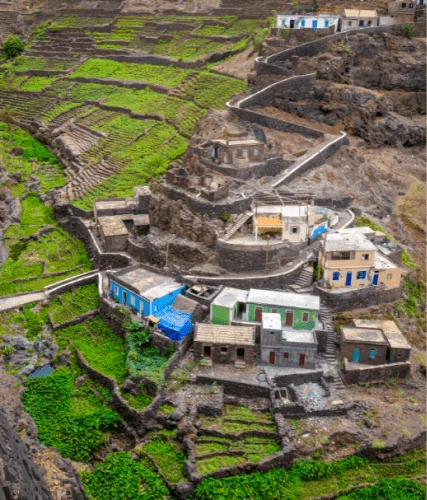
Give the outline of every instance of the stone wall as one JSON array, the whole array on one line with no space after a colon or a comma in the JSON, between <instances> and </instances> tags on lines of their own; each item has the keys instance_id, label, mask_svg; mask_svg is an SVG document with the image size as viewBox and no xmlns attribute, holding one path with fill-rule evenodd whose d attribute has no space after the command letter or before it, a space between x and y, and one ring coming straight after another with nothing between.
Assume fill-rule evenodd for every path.
<instances>
[{"instance_id":1,"label":"stone wall","mask_svg":"<svg viewBox=\"0 0 427 500\"><path fill-rule=\"evenodd\" d=\"M218 265L230 272L245 272L260 271L266 269L266 245L241 245L218 239L216 247L217 259ZM297 258L301 250L307 247L307 243L293 244L285 241L280 243L270 244L268 248L268 265L283 265L288 263Z\"/></svg>"},{"instance_id":2,"label":"stone wall","mask_svg":"<svg viewBox=\"0 0 427 500\"><path fill-rule=\"evenodd\" d=\"M368 366L364 365L359 367L353 368L354 364L350 367L346 357L344 360L345 367L344 374L344 380L346 384L366 383L377 380L383 380L389 378L405 378L410 375L411 368L411 364L409 361L397 363L393 363L373 366Z\"/></svg>"},{"instance_id":3,"label":"stone wall","mask_svg":"<svg viewBox=\"0 0 427 500\"><path fill-rule=\"evenodd\" d=\"M318 352L326 352L327 341L328 335L331 332L324 330L316 330L315 333L317 341L318 346Z\"/></svg>"},{"instance_id":4,"label":"stone wall","mask_svg":"<svg viewBox=\"0 0 427 500\"><path fill-rule=\"evenodd\" d=\"M224 274L220 277L188 275L184 275L182 279L193 284L200 283L208 285L218 286L220 285L241 288L241 289L258 288L263 289L286 288L293 283L295 277L302 271L305 266L306 262L301 262L285 272L282 271L268 274L247 276L228 276Z\"/></svg>"},{"instance_id":5,"label":"stone wall","mask_svg":"<svg viewBox=\"0 0 427 500\"><path fill-rule=\"evenodd\" d=\"M370 286L366 288L351 290L343 290L339 292L327 290L316 285L313 293L320 296L322 304L328 307L335 312L344 311L369 307L383 303L392 302L399 300L401 296L402 291L401 287L388 289L382 286Z\"/></svg>"},{"instance_id":6,"label":"stone wall","mask_svg":"<svg viewBox=\"0 0 427 500\"><path fill-rule=\"evenodd\" d=\"M265 176L274 176L279 174L284 169L291 166L296 161L294 160L286 159L281 157L268 159L263 163L247 166L249 167L235 167L231 165L218 164L201 157L199 159L203 166L210 170L219 174L241 180L247 180L251 178L259 178Z\"/></svg>"},{"instance_id":7,"label":"stone wall","mask_svg":"<svg viewBox=\"0 0 427 500\"><path fill-rule=\"evenodd\" d=\"M270 388L265 386L248 384L247 383L239 382L228 380L220 379L222 380L217 379L207 376L201 375L197 375L196 383L210 385L215 382L223 387L224 391L224 394L228 394L242 397L244 395L245 397L252 398L261 397L266 398L270 398Z\"/></svg>"},{"instance_id":8,"label":"stone wall","mask_svg":"<svg viewBox=\"0 0 427 500\"><path fill-rule=\"evenodd\" d=\"M80 276L77 276L66 279L64 282L57 282L51 285L46 286L44 290L50 298L64 293L69 292L81 286L94 283L98 285L99 279L97 272L95 271L93 272L91 271Z\"/></svg>"},{"instance_id":9,"label":"stone wall","mask_svg":"<svg viewBox=\"0 0 427 500\"><path fill-rule=\"evenodd\" d=\"M313 370L301 373L297 372L291 374L287 374L279 375L273 377L274 383L279 387L283 387L288 386L291 384L297 385L309 383L319 383L321 378L323 375L323 371L319 369L320 370Z\"/></svg>"},{"instance_id":10,"label":"stone wall","mask_svg":"<svg viewBox=\"0 0 427 500\"><path fill-rule=\"evenodd\" d=\"M49 317L52 328L54 331L74 325L78 324L90 319L93 319L96 314L98 313L98 310L94 310L87 313L80 315L76 317L71 320L61 323L58 324L54 322L54 321L51 314L49 312Z\"/></svg>"}]
</instances>

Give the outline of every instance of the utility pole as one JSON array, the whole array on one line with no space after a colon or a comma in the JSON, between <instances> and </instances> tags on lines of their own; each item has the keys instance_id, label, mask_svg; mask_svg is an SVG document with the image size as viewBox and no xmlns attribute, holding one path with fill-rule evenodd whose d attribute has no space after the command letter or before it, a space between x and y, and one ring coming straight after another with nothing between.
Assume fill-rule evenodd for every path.
<instances>
[{"instance_id":1,"label":"utility pole","mask_svg":"<svg viewBox=\"0 0 427 500\"><path fill-rule=\"evenodd\" d=\"M169 242L167 242L166 252L165 265L166 269L168 266L168 262L169 246Z\"/></svg>"},{"instance_id":2,"label":"utility pole","mask_svg":"<svg viewBox=\"0 0 427 500\"><path fill-rule=\"evenodd\" d=\"M267 271L268 262L268 258L269 246L270 236L267 235L266 239L267 239L266 255L265 270Z\"/></svg>"}]
</instances>

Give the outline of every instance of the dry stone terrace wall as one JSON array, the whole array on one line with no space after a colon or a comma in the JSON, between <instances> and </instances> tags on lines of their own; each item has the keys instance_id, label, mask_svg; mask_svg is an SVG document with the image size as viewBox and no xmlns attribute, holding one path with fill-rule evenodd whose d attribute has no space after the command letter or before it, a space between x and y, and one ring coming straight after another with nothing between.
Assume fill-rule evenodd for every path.
<instances>
[{"instance_id":1,"label":"dry stone terrace wall","mask_svg":"<svg viewBox=\"0 0 427 500\"><path fill-rule=\"evenodd\" d=\"M411 371L411 365L410 361L404 362L373 366L364 366L354 367L354 363L351 368L346 357L344 360L345 366L343 378L346 384L364 384L373 381L383 380L393 378L405 378L409 376Z\"/></svg>"}]
</instances>

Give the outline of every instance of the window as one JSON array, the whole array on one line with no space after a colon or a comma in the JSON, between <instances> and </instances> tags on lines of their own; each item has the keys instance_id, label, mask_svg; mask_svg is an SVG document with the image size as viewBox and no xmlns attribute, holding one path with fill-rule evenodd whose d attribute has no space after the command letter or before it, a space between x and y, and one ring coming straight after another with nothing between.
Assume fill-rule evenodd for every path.
<instances>
[{"instance_id":1,"label":"window","mask_svg":"<svg viewBox=\"0 0 427 500\"><path fill-rule=\"evenodd\" d=\"M259 150L258 148L254 148L254 155L256 158L259 154Z\"/></svg>"},{"instance_id":2,"label":"window","mask_svg":"<svg viewBox=\"0 0 427 500\"><path fill-rule=\"evenodd\" d=\"M286 351L283 355L284 359L288 359L289 357L289 353L287 352Z\"/></svg>"},{"instance_id":3,"label":"window","mask_svg":"<svg viewBox=\"0 0 427 500\"><path fill-rule=\"evenodd\" d=\"M116 295L120 292L119 291L117 286L114 286L114 292Z\"/></svg>"},{"instance_id":4,"label":"window","mask_svg":"<svg viewBox=\"0 0 427 500\"><path fill-rule=\"evenodd\" d=\"M135 298L132 294L130 297L130 301L131 305L135 305Z\"/></svg>"},{"instance_id":5,"label":"window","mask_svg":"<svg viewBox=\"0 0 427 500\"><path fill-rule=\"evenodd\" d=\"M372 21L370 21L372 20L368 21L368 26L371 26L372 25Z\"/></svg>"},{"instance_id":6,"label":"window","mask_svg":"<svg viewBox=\"0 0 427 500\"><path fill-rule=\"evenodd\" d=\"M300 25L303 29L305 26L305 19L301 19Z\"/></svg>"},{"instance_id":7,"label":"window","mask_svg":"<svg viewBox=\"0 0 427 500\"><path fill-rule=\"evenodd\" d=\"M285 27L285 20L282 20L282 27Z\"/></svg>"},{"instance_id":8,"label":"window","mask_svg":"<svg viewBox=\"0 0 427 500\"><path fill-rule=\"evenodd\" d=\"M413 8L413 4L411 2L408 7L409 8Z\"/></svg>"},{"instance_id":9,"label":"window","mask_svg":"<svg viewBox=\"0 0 427 500\"><path fill-rule=\"evenodd\" d=\"M387 280L391 280L393 276L390 272L388 275L387 273Z\"/></svg>"},{"instance_id":10,"label":"window","mask_svg":"<svg viewBox=\"0 0 427 500\"><path fill-rule=\"evenodd\" d=\"M336 281L340 279L340 272L333 272L332 279L334 281Z\"/></svg>"},{"instance_id":11,"label":"window","mask_svg":"<svg viewBox=\"0 0 427 500\"><path fill-rule=\"evenodd\" d=\"M369 254L362 254L361 260L367 261L368 259L369 261Z\"/></svg>"},{"instance_id":12,"label":"window","mask_svg":"<svg viewBox=\"0 0 427 500\"><path fill-rule=\"evenodd\" d=\"M157 312L157 308L158 310L157 306L154 306L153 311L156 312Z\"/></svg>"},{"instance_id":13,"label":"window","mask_svg":"<svg viewBox=\"0 0 427 500\"><path fill-rule=\"evenodd\" d=\"M331 260L350 260L351 258L351 252L349 251L345 251L341 252L337 251L336 252L332 252L330 253L331 257Z\"/></svg>"},{"instance_id":14,"label":"window","mask_svg":"<svg viewBox=\"0 0 427 500\"><path fill-rule=\"evenodd\" d=\"M277 308L272 308L271 311L271 313L277 313L278 312Z\"/></svg>"},{"instance_id":15,"label":"window","mask_svg":"<svg viewBox=\"0 0 427 500\"><path fill-rule=\"evenodd\" d=\"M304 312L302 315L302 321L307 323L309 320L309 314L308 312Z\"/></svg>"},{"instance_id":16,"label":"window","mask_svg":"<svg viewBox=\"0 0 427 500\"><path fill-rule=\"evenodd\" d=\"M224 346L223 346L219 349L221 350L221 354L226 354L228 352L228 348Z\"/></svg>"},{"instance_id":17,"label":"window","mask_svg":"<svg viewBox=\"0 0 427 500\"><path fill-rule=\"evenodd\" d=\"M291 233L294 234L298 234L299 232L299 227L292 227L291 229Z\"/></svg>"},{"instance_id":18,"label":"window","mask_svg":"<svg viewBox=\"0 0 427 500\"><path fill-rule=\"evenodd\" d=\"M352 21L348 21L348 26L351 27L352 25Z\"/></svg>"},{"instance_id":19,"label":"window","mask_svg":"<svg viewBox=\"0 0 427 500\"><path fill-rule=\"evenodd\" d=\"M402 9L405 9L406 7L406 3L402 3L401 5Z\"/></svg>"},{"instance_id":20,"label":"window","mask_svg":"<svg viewBox=\"0 0 427 500\"><path fill-rule=\"evenodd\" d=\"M370 351L369 358L371 359L375 359L376 357L377 352L376 349L371 349Z\"/></svg>"},{"instance_id":21,"label":"window","mask_svg":"<svg viewBox=\"0 0 427 500\"><path fill-rule=\"evenodd\" d=\"M243 155L242 153L243 158L248 158L248 152L245 148L245 150L243 150Z\"/></svg>"},{"instance_id":22,"label":"window","mask_svg":"<svg viewBox=\"0 0 427 500\"><path fill-rule=\"evenodd\" d=\"M360 271L358 272L357 273L357 279L359 280L366 279L367 272L365 271Z\"/></svg>"}]
</instances>

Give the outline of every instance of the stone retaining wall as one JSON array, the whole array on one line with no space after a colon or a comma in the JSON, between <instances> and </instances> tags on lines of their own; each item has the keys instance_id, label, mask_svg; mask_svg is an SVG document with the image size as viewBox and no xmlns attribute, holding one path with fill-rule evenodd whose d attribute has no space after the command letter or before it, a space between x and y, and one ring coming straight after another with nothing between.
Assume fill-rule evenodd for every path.
<instances>
[{"instance_id":1,"label":"stone retaining wall","mask_svg":"<svg viewBox=\"0 0 427 500\"><path fill-rule=\"evenodd\" d=\"M84 275L79 278L79 276L69 278L66 282L61 285L60 283L55 283L45 288L46 294L51 298L64 293L69 292L81 286L94 283L98 284L99 279L97 274L92 274L92 271L85 276Z\"/></svg>"},{"instance_id":2,"label":"stone retaining wall","mask_svg":"<svg viewBox=\"0 0 427 500\"><path fill-rule=\"evenodd\" d=\"M315 370L304 373L296 372L291 374L287 374L279 375L272 377L275 384L279 387L283 387L291 385L289 384L298 385L310 383L319 383L321 378L323 375L323 371L319 369L320 370Z\"/></svg>"},{"instance_id":3,"label":"stone retaining wall","mask_svg":"<svg viewBox=\"0 0 427 500\"><path fill-rule=\"evenodd\" d=\"M89 319L93 319L98 312L98 310L93 310L91 311L86 313L78 316L74 318L73 319L59 324L54 322L53 318L51 313L49 313L49 317L52 328L54 331L74 325L81 323Z\"/></svg>"},{"instance_id":4,"label":"stone retaining wall","mask_svg":"<svg viewBox=\"0 0 427 500\"><path fill-rule=\"evenodd\" d=\"M224 387L224 394L229 394L237 396L242 396L243 394L247 397L253 398L258 397L270 398L270 388L259 385L255 385L239 382L221 379L217 379L209 376L201 375L196 375L196 383L210 385L215 382L220 385Z\"/></svg>"},{"instance_id":5,"label":"stone retaining wall","mask_svg":"<svg viewBox=\"0 0 427 500\"><path fill-rule=\"evenodd\" d=\"M218 265L230 272L249 272L266 270L266 259L267 245L239 245L231 242L217 239L216 252ZM307 242L303 243L295 244L285 241L280 243L270 244L268 248L268 264L283 265L291 262L298 257L300 251L307 247Z\"/></svg>"},{"instance_id":6,"label":"stone retaining wall","mask_svg":"<svg viewBox=\"0 0 427 500\"><path fill-rule=\"evenodd\" d=\"M289 167L296 162L295 160L291 160L280 157L267 159L266 162L246 167L234 167L230 165L223 164L217 164L204 158L199 156L199 161L208 169L217 173L237 179L242 180L247 180L251 178L259 178L265 176L276 176L284 169Z\"/></svg>"},{"instance_id":7,"label":"stone retaining wall","mask_svg":"<svg viewBox=\"0 0 427 500\"><path fill-rule=\"evenodd\" d=\"M106 78L84 77L73 77L69 80L73 81L85 83L90 83L104 85L113 85L119 87L144 90L143 89L149 88L153 90L158 93L167 94L170 88L157 84L148 83L131 80L120 80L112 78ZM92 134L95 131L91 130Z\"/></svg>"},{"instance_id":8,"label":"stone retaining wall","mask_svg":"<svg viewBox=\"0 0 427 500\"><path fill-rule=\"evenodd\" d=\"M344 290L340 293L330 291L315 285L313 294L320 296L322 304L329 307L332 311L337 312L363 308L384 303L396 301L400 299L402 291L401 287L388 289L382 286L370 286L366 288L351 290Z\"/></svg>"},{"instance_id":9,"label":"stone retaining wall","mask_svg":"<svg viewBox=\"0 0 427 500\"><path fill-rule=\"evenodd\" d=\"M368 366L364 365L356 368L350 367L346 357L344 361L345 368L344 373L344 380L346 384L366 383L377 380L383 380L389 378L405 378L410 375L411 367L410 361L372 366Z\"/></svg>"}]
</instances>

